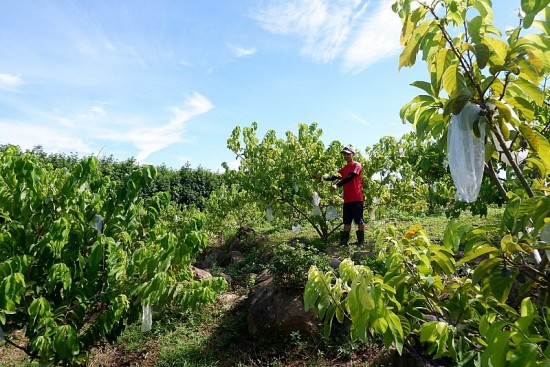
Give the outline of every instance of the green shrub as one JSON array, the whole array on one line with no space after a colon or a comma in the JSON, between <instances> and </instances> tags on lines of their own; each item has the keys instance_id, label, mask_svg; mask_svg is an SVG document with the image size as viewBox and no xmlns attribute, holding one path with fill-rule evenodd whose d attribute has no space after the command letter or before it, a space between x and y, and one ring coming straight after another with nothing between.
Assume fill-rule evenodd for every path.
<instances>
[{"instance_id":1,"label":"green shrub","mask_svg":"<svg viewBox=\"0 0 550 367\"><path fill-rule=\"evenodd\" d=\"M329 260L327 256L316 249L306 246L303 242L296 241L294 244L286 243L280 245L275 248L273 258L269 265L270 270L273 272L276 283L284 287L294 288L295 287L299 288L304 286L307 280L307 274L310 267L314 265L321 269L327 270L329 267Z\"/></svg>"}]
</instances>

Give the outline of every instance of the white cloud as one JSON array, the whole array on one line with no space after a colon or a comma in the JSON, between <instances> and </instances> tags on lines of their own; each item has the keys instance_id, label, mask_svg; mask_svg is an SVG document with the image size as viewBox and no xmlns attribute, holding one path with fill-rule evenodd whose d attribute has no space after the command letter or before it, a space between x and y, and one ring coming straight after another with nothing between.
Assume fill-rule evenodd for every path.
<instances>
[{"instance_id":1,"label":"white cloud","mask_svg":"<svg viewBox=\"0 0 550 367\"><path fill-rule=\"evenodd\" d=\"M351 111L348 111L348 114L352 119L365 126L372 126L372 125L369 121L362 117Z\"/></svg>"},{"instance_id":2,"label":"white cloud","mask_svg":"<svg viewBox=\"0 0 550 367\"><path fill-rule=\"evenodd\" d=\"M19 86L23 83L21 77L18 75L14 75L2 73L0 73L0 88L5 87L10 89L15 88Z\"/></svg>"},{"instance_id":3,"label":"white cloud","mask_svg":"<svg viewBox=\"0 0 550 367\"><path fill-rule=\"evenodd\" d=\"M30 149L41 144L46 152L70 151L84 154L88 154L93 151L83 139L72 135L64 129L59 129L51 126L45 127L38 126L31 124L8 121L0 121L0 130L7 133L1 135L0 140L0 144L12 144L20 146L23 149Z\"/></svg>"},{"instance_id":4,"label":"white cloud","mask_svg":"<svg viewBox=\"0 0 550 367\"><path fill-rule=\"evenodd\" d=\"M335 1L323 0L300 0L291 2L273 0L264 8L258 11L253 17L263 28L272 33L284 35L293 35L303 40L301 54L316 61L328 63L341 57L344 70L349 71L359 71L378 61L394 55L399 49L399 34L401 27L400 19L391 9L392 0L339 0ZM371 7L375 7L373 11L368 11Z\"/></svg>"},{"instance_id":5,"label":"white cloud","mask_svg":"<svg viewBox=\"0 0 550 367\"><path fill-rule=\"evenodd\" d=\"M95 105L90 108L89 111L87 111L83 113L78 114L77 117L80 120L89 120L87 121L97 120L102 118L106 116L106 112L104 108L105 107Z\"/></svg>"},{"instance_id":6,"label":"white cloud","mask_svg":"<svg viewBox=\"0 0 550 367\"><path fill-rule=\"evenodd\" d=\"M384 0L379 3L378 7L374 12L372 16L368 18L360 28L344 55L343 65L345 70L352 71L360 71L372 64L378 61L389 58L399 52L401 47L399 42L401 27L401 22L398 16L391 9L391 0Z\"/></svg>"},{"instance_id":7,"label":"white cloud","mask_svg":"<svg viewBox=\"0 0 550 367\"><path fill-rule=\"evenodd\" d=\"M140 127L132 129L127 132L105 131L101 133L101 138L103 139L121 142L128 142L134 145L139 151L136 157L137 162L141 162L152 154L161 150L171 145L182 141L186 123L193 117L210 111L214 106L208 99L198 93L195 93L184 102L183 107L172 107L173 118L167 123L157 127Z\"/></svg>"},{"instance_id":8,"label":"white cloud","mask_svg":"<svg viewBox=\"0 0 550 367\"><path fill-rule=\"evenodd\" d=\"M93 106L91 109L91 111L94 115L103 117L104 116L106 115L105 109L103 107L99 106Z\"/></svg>"},{"instance_id":9,"label":"white cloud","mask_svg":"<svg viewBox=\"0 0 550 367\"><path fill-rule=\"evenodd\" d=\"M293 2L273 2L267 7L259 11L254 17L260 23L262 27L270 32L286 35L295 35L304 40L304 45L301 51L303 55L310 57L317 61L329 62L335 58L341 50L342 44L347 38L354 15L364 7L359 0L341 0L337 1L317 0L301 0Z\"/></svg>"},{"instance_id":10,"label":"white cloud","mask_svg":"<svg viewBox=\"0 0 550 367\"><path fill-rule=\"evenodd\" d=\"M129 143L139 150L135 158L140 163L153 154L171 145L183 141L187 123L195 116L206 113L214 107L211 101L199 93L194 93L185 100L182 105L171 108L172 116L169 121L160 126L145 125L141 118L137 120L131 116L111 116L101 104L94 104L83 112L64 115L56 108L52 114L42 114L44 126L18 121L0 120L0 131L5 132L0 135L0 144L13 144L18 145L23 149L31 149L40 144L46 152L74 152L85 155L96 151L96 145L103 141L110 141L120 143ZM123 121L123 124L113 124L110 120Z\"/></svg>"},{"instance_id":11,"label":"white cloud","mask_svg":"<svg viewBox=\"0 0 550 367\"><path fill-rule=\"evenodd\" d=\"M255 54L257 50L254 47L246 48L230 44L227 44L227 47L229 47L233 54L238 58Z\"/></svg>"}]
</instances>

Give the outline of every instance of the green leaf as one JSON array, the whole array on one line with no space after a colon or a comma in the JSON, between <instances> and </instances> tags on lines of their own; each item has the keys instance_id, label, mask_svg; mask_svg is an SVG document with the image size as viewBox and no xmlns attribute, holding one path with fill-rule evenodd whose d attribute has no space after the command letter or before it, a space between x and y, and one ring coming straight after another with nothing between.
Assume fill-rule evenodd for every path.
<instances>
[{"instance_id":1,"label":"green leaf","mask_svg":"<svg viewBox=\"0 0 550 367\"><path fill-rule=\"evenodd\" d=\"M454 64L449 66L443 75L442 82L443 87L452 98L455 94L458 89L458 65Z\"/></svg>"},{"instance_id":2,"label":"green leaf","mask_svg":"<svg viewBox=\"0 0 550 367\"><path fill-rule=\"evenodd\" d=\"M515 280L518 271L512 271L509 273L505 272L504 269L500 267L493 268L484 278L482 282L483 286L483 293L487 296L489 293L498 300L503 303L507 300L511 289Z\"/></svg>"},{"instance_id":3,"label":"green leaf","mask_svg":"<svg viewBox=\"0 0 550 367\"><path fill-rule=\"evenodd\" d=\"M550 7L546 7L543 12L544 14L544 21L540 20L536 20L534 21L534 25L541 30L547 35L550 35Z\"/></svg>"},{"instance_id":4,"label":"green leaf","mask_svg":"<svg viewBox=\"0 0 550 367\"><path fill-rule=\"evenodd\" d=\"M486 337L489 330L490 325L495 322L496 315L492 313L485 313L480 319L478 328L481 335Z\"/></svg>"},{"instance_id":5,"label":"green leaf","mask_svg":"<svg viewBox=\"0 0 550 367\"><path fill-rule=\"evenodd\" d=\"M362 306L367 310L371 310L375 308L376 306L373 296L370 294L369 290L365 288L358 292L359 299Z\"/></svg>"},{"instance_id":6,"label":"green leaf","mask_svg":"<svg viewBox=\"0 0 550 367\"><path fill-rule=\"evenodd\" d=\"M527 121L531 121L533 120L535 116L532 105L525 99L521 97L514 97L506 99L506 102L511 106L516 108L523 116Z\"/></svg>"},{"instance_id":7,"label":"green leaf","mask_svg":"<svg viewBox=\"0 0 550 367\"><path fill-rule=\"evenodd\" d=\"M93 284L97 279L99 275L99 270L101 262L103 259L103 246L101 241L96 241L92 246L87 261L86 273L88 281Z\"/></svg>"},{"instance_id":8,"label":"green leaf","mask_svg":"<svg viewBox=\"0 0 550 367\"><path fill-rule=\"evenodd\" d=\"M407 67L415 64L416 58L419 51L419 40L413 39L408 41L406 46L401 53L399 59L398 70L400 70L403 66Z\"/></svg>"},{"instance_id":9,"label":"green leaf","mask_svg":"<svg viewBox=\"0 0 550 367\"><path fill-rule=\"evenodd\" d=\"M520 72L519 76L534 83L539 83L537 82L541 79L540 78L539 72L532 63L524 59L521 59L517 61L518 68L519 67L520 68Z\"/></svg>"},{"instance_id":10,"label":"green leaf","mask_svg":"<svg viewBox=\"0 0 550 367\"><path fill-rule=\"evenodd\" d=\"M478 66L480 69L484 69L486 66L489 60L490 56L490 50L488 46L484 44L480 43L474 46L475 50L476 58Z\"/></svg>"},{"instance_id":11,"label":"green leaf","mask_svg":"<svg viewBox=\"0 0 550 367\"><path fill-rule=\"evenodd\" d=\"M481 29L483 21L483 19L481 16L477 16L473 18L468 22L468 28L469 34L474 42L477 43L481 41ZM479 62L478 60L478 64L479 66Z\"/></svg>"},{"instance_id":12,"label":"green leaf","mask_svg":"<svg viewBox=\"0 0 550 367\"><path fill-rule=\"evenodd\" d=\"M427 342L432 343L436 341L439 336L440 324L446 325L445 323L436 321L433 321L429 322L423 323L420 329L420 341L423 342Z\"/></svg>"},{"instance_id":13,"label":"green leaf","mask_svg":"<svg viewBox=\"0 0 550 367\"><path fill-rule=\"evenodd\" d=\"M494 104L497 109L499 114L502 118L503 121L508 122L512 121L512 114L510 109L509 106L497 100L490 100L490 103Z\"/></svg>"},{"instance_id":14,"label":"green leaf","mask_svg":"<svg viewBox=\"0 0 550 367\"><path fill-rule=\"evenodd\" d=\"M452 253L448 251L445 247L432 245L430 248L431 254L431 260L435 262L445 274L450 275L454 274L455 266L455 262Z\"/></svg>"},{"instance_id":15,"label":"green leaf","mask_svg":"<svg viewBox=\"0 0 550 367\"><path fill-rule=\"evenodd\" d=\"M509 367L535 367L541 365L537 363L539 359L538 345L534 343L522 343L514 350L511 357Z\"/></svg>"},{"instance_id":16,"label":"green leaf","mask_svg":"<svg viewBox=\"0 0 550 367\"><path fill-rule=\"evenodd\" d=\"M58 283L62 283L63 289L68 290L72 283L72 279L71 275L70 270L66 264L62 263L58 263L51 266L48 273L48 278L46 283L50 290Z\"/></svg>"},{"instance_id":17,"label":"green leaf","mask_svg":"<svg viewBox=\"0 0 550 367\"><path fill-rule=\"evenodd\" d=\"M521 0L521 7L524 12L528 14L535 14L543 10L550 2L550 0Z\"/></svg>"},{"instance_id":18,"label":"green leaf","mask_svg":"<svg viewBox=\"0 0 550 367\"><path fill-rule=\"evenodd\" d=\"M511 332L502 329L507 324L503 322L496 322L490 326L487 337L487 341L488 345L481 356L482 366L506 366L506 356L509 349L509 341Z\"/></svg>"},{"instance_id":19,"label":"green leaf","mask_svg":"<svg viewBox=\"0 0 550 367\"><path fill-rule=\"evenodd\" d=\"M421 89L430 95L433 93L431 84L427 82L423 81L416 81L410 84Z\"/></svg>"},{"instance_id":20,"label":"green leaf","mask_svg":"<svg viewBox=\"0 0 550 367\"><path fill-rule=\"evenodd\" d=\"M55 328L54 333L54 347L57 354L61 357L67 359L78 354L79 352L79 347L77 335L75 330L69 325L64 325L59 327Z\"/></svg>"},{"instance_id":21,"label":"green leaf","mask_svg":"<svg viewBox=\"0 0 550 367\"><path fill-rule=\"evenodd\" d=\"M525 79L521 78L517 78L516 80L512 80L510 83L516 86L528 96L532 100L538 105L542 105L544 101L544 94L542 90L535 84Z\"/></svg>"},{"instance_id":22,"label":"green leaf","mask_svg":"<svg viewBox=\"0 0 550 367\"><path fill-rule=\"evenodd\" d=\"M314 306L316 301L317 300L319 295L318 294L316 290L315 283L319 280L315 279L312 279L314 280L308 280L308 281L305 288L304 295L304 306L305 310L307 310Z\"/></svg>"},{"instance_id":23,"label":"green leaf","mask_svg":"<svg viewBox=\"0 0 550 367\"><path fill-rule=\"evenodd\" d=\"M445 47L437 52L434 63L435 67L436 80L439 85L441 85L443 76L448 67L451 62L452 54L450 50Z\"/></svg>"},{"instance_id":24,"label":"green leaf","mask_svg":"<svg viewBox=\"0 0 550 367\"><path fill-rule=\"evenodd\" d=\"M413 28L411 35L406 44L399 58L399 69L404 66L411 66L415 64L416 58L419 51L420 43L428 31L430 31L435 24L434 20L429 20Z\"/></svg>"},{"instance_id":25,"label":"green leaf","mask_svg":"<svg viewBox=\"0 0 550 367\"><path fill-rule=\"evenodd\" d=\"M538 132L534 130L526 124L520 124L519 128L521 132L528 142L531 147L539 156L546 168L550 171L550 144L546 138Z\"/></svg>"},{"instance_id":26,"label":"green leaf","mask_svg":"<svg viewBox=\"0 0 550 367\"><path fill-rule=\"evenodd\" d=\"M489 60L493 65L504 65L506 60L506 56L508 51L508 46L505 42L500 39L491 37L483 37L483 43L492 51Z\"/></svg>"},{"instance_id":27,"label":"green leaf","mask_svg":"<svg viewBox=\"0 0 550 367\"><path fill-rule=\"evenodd\" d=\"M454 221L449 221L445 228L443 242L446 248L454 251L458 251L460 244L461 238L463 233L460 232L461 225Z\"/></svg>"},{"instance_id":28,"label":"green leaf","mask_svg":"<svg viewBox=\"0 0 550 367\"><path fill-rule=\"evenodd\" d=\"M482 261L475 269L472 277L472 281L473 283L477 283L496 267L498 265L502 262L502 258L498 257L493 257Z\"/></svg>"},{"instance_id":29,"label":"green leaf","mask_svg":"<svg viewBox=\"0 0 550 367\"><path fill-rule=\"evenodd\" d=\"M399 317L395 313L388 309L385 318L388 323L389 329L391 331L396 348L399 354L403 353L402 352L404 340L403 331Z\"/></svg>"},{"instance_id":30,"label":"green leaf","mask_svg":"<svg viewBox=\"0 0 550 367\"><path fill-rule=\"evenodd\" d=\"M522 24L524 29L530 28L535 18L536 14L534 13L527 13L523 19L523 23Z\"/></svg>"},{"instance_id":31,"label":"green leaf","mask_svg":"<svg viewBox=\"0 0 550 367\"><path fill-rule=\"evenodd\" d=\"M0 310L11 312L15 312L15 306L20 303L22 294L25 292L25 279L23 274L19 273L14 273L3 279L0 283Z\"/></svg>"},{"instance_id":32,"label":"green leaf","mask_svg":"<svg viewBox=\"0 0 550 367\"><path fill-rule=\"evenodd\" d=\"M51 308L50 304L43 296L32 301L27 311L29 316L29 326L32 328L36 328L43 323L43 320L48 320L51 316Z\"/></svg>"},{"instance_id":33,"label":"green leaf","mask_svg":"<svg viewBox=\"0 0 550 367\"><path fill-rule=\"evenodd\" d=\"M466 263L480 256L493 253L494 254L498 253L498 249L495 247L489 244L485 244L481 246L476 248L475 249L475 250L468 252L465 253L463 258L458 261L456 265L458 266Z\"/></svg>"},{"instance_id":34,"label":"green leaf","mask_svg":"<svg viewBox=\"0 0 550 367\"><path fill-rule=\"evenodd\" d=\"M462 88L458 93L452 100L452 112L454 115L458 115L463 109L469 101L472 95L471 91L470 90L466 88Z\"/></svg>"}]
</instances>

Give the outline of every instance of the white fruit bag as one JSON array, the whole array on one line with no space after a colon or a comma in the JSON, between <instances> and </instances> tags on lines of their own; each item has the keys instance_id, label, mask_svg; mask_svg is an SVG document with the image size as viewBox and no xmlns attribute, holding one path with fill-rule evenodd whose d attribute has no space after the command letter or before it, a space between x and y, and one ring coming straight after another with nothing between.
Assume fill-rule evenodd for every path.
<instances>
[{"instance_id":1,"label":"white fruit bag","mask_svg":"<svg viewBox=\"0 0 550 367\"><path fill-rule=\"evenodd\" d=\"M97 230L95 231L99 234L103 233L103 218L101 215L97 214L95 214L90 223L93 228Z\"/></svg>"},{"instance_id":2,"label":"white fruit bag","mask_svg":"<svg viewBox=\"0 0 550 367\"><path fill-rule=\"evenodd\" d=\"M468 103L459 114L452 116L447 138L448 160L452 178L457 189L456 200L472 203L476 200L479 192L483 175L485 155L485 124L480 122L479 129L479 138L474 133L474 124L479 118L480 107L474 104Z\"/></svg>"},{"instance_id":3,"label":"white fruit bag","mask_svg":"<svg viewBox=\"0 0 550 367\"><path fill-rule=\"evenodd\" d=\"M271 206L268 206L266 209L266 220L269 222L273 221L274 218L273 215Z\"/></svg>"},{"instance_id":4,"label":"white fruit bag","mask_svg":"<svg viewBox=\"0 0 550 367\"><path fill-rule=\"evenodd\" d=\"M326 219L330 221L334 220L334 219L338 218L338 213L336 209L332 206L328 206L327 208L326 215Z\"/></svg>"},{"instance_id":5,"label":"white fruit bag","mask_svg":"<svg viewBox=\"0 0 550 367\"><path fill-rule=\"evenodd\" d=\"M152 310L150 305L147 305L143 304L142 307L142 315L141 332L147 332L151 330L152 326Z\"/></svg>"},{"instance_id":6,"label":"white fruit bag","mask_svg":"<svg viewBox=\"0 0 550 367\"><path fill-rule=\"evenodd\" d=\"M320 206L320 197L318 193L316 192L314 192L312 196L312 205L313 203L312 215L317 216L323 215L322 214L319 204Z\"/></svg>"}]
</instances>

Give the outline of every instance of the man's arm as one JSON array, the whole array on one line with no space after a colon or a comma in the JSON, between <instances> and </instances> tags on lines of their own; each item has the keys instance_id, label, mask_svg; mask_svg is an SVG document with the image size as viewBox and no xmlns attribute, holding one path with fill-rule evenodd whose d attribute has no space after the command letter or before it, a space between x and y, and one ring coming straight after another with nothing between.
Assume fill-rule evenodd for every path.
<instances>
[{"instance_id":1,"label":"man's arm","mask_svg":"<svg viewBox=\"0 0 550 367\"><path fill-rule=\"evenodd\" d=\"M352 180L352 179L358 174L354 172L350 172L347 177L344 178L339 182L335 185L339 187L340 187L346 184Z\"/></svg>"},{"instance_id":2,"label":"man's arm","mask_svg":"<svg viewBox=\"0 0 550 367\"><path fill-rule=\"evenodd\" d=\"M328 181L332 181L342 178L338 175L333 175L325 174L322 176L323 180Z\"/></svg>"}]
</instances>

